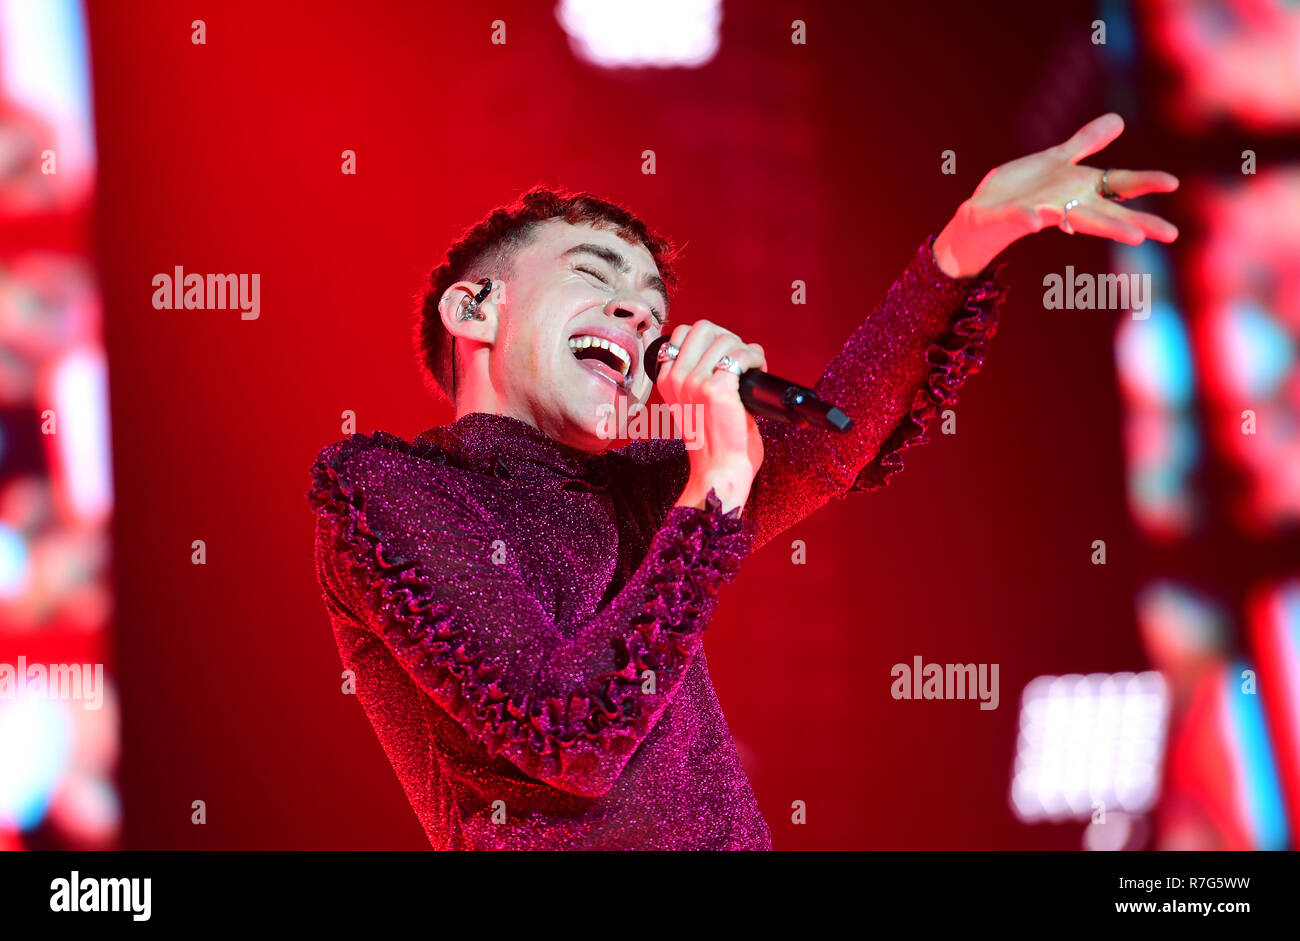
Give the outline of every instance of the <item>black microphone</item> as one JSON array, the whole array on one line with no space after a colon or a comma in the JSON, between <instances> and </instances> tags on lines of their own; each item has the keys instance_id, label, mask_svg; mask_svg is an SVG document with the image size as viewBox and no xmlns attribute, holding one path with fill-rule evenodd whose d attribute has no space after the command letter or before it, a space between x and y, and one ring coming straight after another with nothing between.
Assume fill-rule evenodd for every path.
<instances>
[{"instance_id":1,"label":"black microphone","mask_svg":"<svg viewBox=\"0 0 1300 941\"><path fill-rule=\"evenodd\" d=\"M852 426L852 419L837 406L821 401L810 389L752 367L739 376L739 393L746 410L755 415L786 423L819 427L841 433L849 431ZM652 382L656 381L659 371L658 352L671 339L665 335L651 342L644 353L644 368Z\"/></svg>"}]
</instances>

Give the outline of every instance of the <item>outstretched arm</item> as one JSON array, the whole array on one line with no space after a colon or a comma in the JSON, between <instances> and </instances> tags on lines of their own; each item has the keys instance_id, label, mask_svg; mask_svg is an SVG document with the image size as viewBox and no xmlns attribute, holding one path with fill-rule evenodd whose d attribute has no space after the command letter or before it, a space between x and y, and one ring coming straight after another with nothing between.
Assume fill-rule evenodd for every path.
<instances>
[{"instance_id":1,"label":"outstretched arm","mask_svg":"<svg viewBox=\"0 0 1300 941\"><path fill-rule=\"evenodd\" d=\"M991 262L1013 241L1059 223L1067 230L1137 245L1148 237L1171 243L1178 230L1163 218L1118 205L1128 198L1177 189L1178 178L1160 171L1109 170L1102 185L1103 170L1078 164L1113 141L1124 129L1120 116L1108 113L1090 122L1062 144L1000 166L989 173L936 238L926 239L886 296L830 364L815 389L820 397L841 406L856 423L847 436L756 419L765 457L743 512L758 522L757 547L835 497L880 487L902 467L901 451L926 440L925 426L942 408L952 404L964 379L978 371L997 326L998 310L1006 289L999 270L989 272Z\"/></svg>"},{"instance_id":2,"label":"outstretched arm","mask_svg":"<svg viewBox=\"0 0 1300 941\"><path fill-rule=\"evenodd\" d=\"M831 362L813 389L822 400L837 404L855 420L852 428L844 435L757 418L766 457L756 477L744 513L757 522L756 548L834 498L853 491L877 489L902 467L901 451L925 441L925 428L932 416L953 403L964 379L978 371L997 328L999 308L1005 289L998 275L954 280L939 268L928 237L886 295Z\"/></svg>"}]
</instances>

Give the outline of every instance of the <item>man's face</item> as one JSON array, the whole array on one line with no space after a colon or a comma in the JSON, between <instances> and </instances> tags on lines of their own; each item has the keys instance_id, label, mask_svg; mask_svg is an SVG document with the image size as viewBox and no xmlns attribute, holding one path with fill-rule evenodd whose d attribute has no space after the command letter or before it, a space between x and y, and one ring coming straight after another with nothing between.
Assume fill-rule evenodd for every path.
<instances>
[{"instance_id":1,"label":"man's face","mask_svg":"<svg viewBox=\"0 0 1300 941\"><path fill-rule=\"evenodd\" d=\"M534 230L533 240L516 254L513 272L498 303L500 318L491 364L493 387L498 390L508 414L530 423L558 441L594 453L612 444L597 431L610 425L609 405L617 412L648 400L651 384L644 371L643 356L646 346L661 333L668 306L664 287L650 252L642 244L631 245L612 231L553 219Z\"/></svg>"}]
</instances>

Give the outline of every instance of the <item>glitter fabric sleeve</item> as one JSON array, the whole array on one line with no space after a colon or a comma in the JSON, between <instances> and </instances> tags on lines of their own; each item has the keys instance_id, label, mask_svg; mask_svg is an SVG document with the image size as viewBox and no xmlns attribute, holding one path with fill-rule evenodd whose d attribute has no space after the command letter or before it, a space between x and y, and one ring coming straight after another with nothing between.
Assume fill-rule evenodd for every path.
<instances>
[{"instance_id":1,"label":"glitter fabric sleeve","mask_svg":"<svg viewBox=\"0 0 1300 941\"><path fill-rule=\"evenodd\" d=\"M714 609L718 588L732 579L752 546L753 523L723 511L713 492L702 509L675 507L651 540L647 554L624 586L588 620L560 625L544 609L498 541L506 531L445 468L394 436L355 435L326 449L313 467L309 500L316 509L316 567L330 612L351 618L377 636L419 686L492 756L503 756L528 775L574 794L590 797L605 794L673 698L687 672Z\"/></svg>"},{"instance_id":2,"label":"glitter fabric sleeve","mask_svg":"<svg viewBox=\"0 0 1300 941\"><path fill-rule=\"evenodd\" d=\"M952 404L963 381L980 369L989 342L996 332L999 308L1005 293L1001 267L977 277L953 279L940 269L933 253L933 234L922 243L914 257L880 303L830 363L813 390L823 399L839 405L855 421L852 431L845 435L758 419L766 453L743 513L757 521L756 548L837 496L883 487L903 466L902 451L927 441L925 427L940 409Z\"/></svg>"}]
</instances>

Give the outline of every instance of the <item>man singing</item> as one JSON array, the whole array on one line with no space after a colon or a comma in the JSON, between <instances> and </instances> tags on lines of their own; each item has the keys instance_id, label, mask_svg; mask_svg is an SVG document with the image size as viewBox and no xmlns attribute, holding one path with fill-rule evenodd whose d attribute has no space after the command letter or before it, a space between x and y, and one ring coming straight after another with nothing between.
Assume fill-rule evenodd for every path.
<instances>
[{"instance_id":1,"label":"man singing","mask_svg":"<svg viewBox=\"0 0 1300 941\"><path fill-rule=\"evenodd\" d=\"M1050 225L1133 244L1177 238L1170 222L1118 205L1126 198L1176 189L1177 179L1159 171L1100 170L1077 164L1119 136L1124 123L1112 113L1087 124L1066 143L992 170L937 237L927 237L890 291L829 365L813 391L855 419L844 435L752 417L740 402L739 374L767 366L763 349L706 320L674 326L656 384L665 402L695 416L696 448L678 439L638 440L614 450L604 430L612 406L646 402L650 392L643 351L665 330L674 282L671 247L626 210L591 196L535 190L466 231L431 274L415 336L425 378L455 404L456 421L407 440L381 431L350 436L323 449L311 470L317 570L344 667L355 672L357 693L433 846L442 849L771 849L771 840L710 681L702 643L721 586L733 579L748 554L836 496L880 487L902 467L901 451L925 440L924 426L980 367L996 326L1004 283L986 267L1012 241Z\"/></svg>"}]
</instances>

